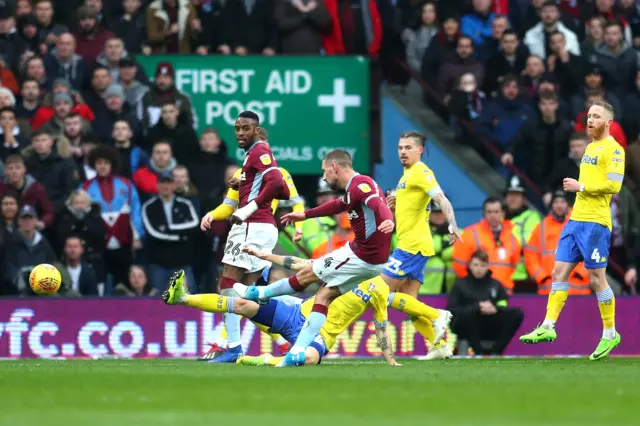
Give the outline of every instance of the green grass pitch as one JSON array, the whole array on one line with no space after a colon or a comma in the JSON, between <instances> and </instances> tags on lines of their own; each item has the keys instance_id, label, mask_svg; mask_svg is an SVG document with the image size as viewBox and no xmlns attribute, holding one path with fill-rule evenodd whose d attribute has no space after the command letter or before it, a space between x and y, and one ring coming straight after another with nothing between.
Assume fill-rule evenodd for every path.
<instances>
[{"instance_id":1,"label":"green grass pitch","mask_svg":"<svg viewBox=\"0 0 640 426\"><path fill-rule=\"evenodd\" d=\"M252 425L302 426L365 425L510 425L638 425L638 404L640 400L640 359L611 358L597 363L583 359L464 359L439 362L400 361L405 365L395 368L387 366L378 360L358 360L328 361L319 367L284 369L227 365L209 365L190 360L0 361L0 425L35 426L112 426L161 425L184 426Z\"/></svg>"}]
</instances>

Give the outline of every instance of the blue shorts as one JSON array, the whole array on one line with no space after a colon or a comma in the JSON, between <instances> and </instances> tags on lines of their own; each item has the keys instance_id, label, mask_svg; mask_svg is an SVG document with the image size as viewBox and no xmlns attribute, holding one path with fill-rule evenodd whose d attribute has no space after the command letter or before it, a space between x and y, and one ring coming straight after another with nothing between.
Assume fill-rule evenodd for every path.
<instances>
[{"instance_id":1,"label":"blue shorts","mask_svg":"<svg viewBox=\"0 0 640 426\"><path fill-rule=\"evenodd\" d=\"M577 263L584 260L585 267L589 269L607 268L611 238L611 231L603 225L591 222L582 222L569 220L563 229L559 240L556 252L555 259L557 261L572 263Z\"/></svg>"},{"instance_id":2,"label":"blue shorts","mask_svg":"<svg viewBox=\"0 0 640 426\"><path fill-rule=\"evenodd\" d=\"M405 279L416 280L422 283L424 280L424 271L428 258L420 253L412 254L400 249L395 249L392 253L384 269L384 274L395 279Z\"/></svg>"},{"instance_id":3,"label":"blue shorts","mask_svg":"<svg viewBox=\"0 0 640 426\"><path fill-rule=\"evenodd\" d=\"M260 306L256 315L250 319L259 324L269 327L270 332L279 334L288 341L294 344L304 325L306 318L301 314L301 303L292 303L282 300L270 299L267 304ZM323 339L319 334L309 346L317 350L320 355L320 360L328 351Z\"/></svg>"}]
</instances>

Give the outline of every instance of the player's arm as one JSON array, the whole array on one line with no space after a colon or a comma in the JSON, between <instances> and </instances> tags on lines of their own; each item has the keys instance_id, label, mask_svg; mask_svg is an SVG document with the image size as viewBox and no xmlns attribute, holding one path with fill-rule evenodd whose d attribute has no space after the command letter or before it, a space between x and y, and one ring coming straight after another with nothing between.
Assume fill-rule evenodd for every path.
<instances>
[{"instance_id":1,"label":"player's arm","mask_svg":"<svg viewBox=\"0 0 640 426\"><path fill-rule=\"evenodd\" d=\"M342 197L335 200L330 201L314 208L309 209L304 212L306 219L319 217L332 216L342 212L346 211L347 205Z\"/></svg>"},{"instance_id":2,"label":"player's arm","mask_svg":"<svg viewBox=\"0 0 640 426\"><path fill-rule=\"evenodd\" d=\"M233 214L237 207L239 202L239 191L230 187L222 203L213 210L209 211L202 219L200 228L203 231L211 227L211 221L220 221L228 219ZM241 169L237 169L239 170L234 174L233 179L239 178L241 174Z\"/></svg>"},{"instance_id":3,"label":"player's arm","mask_svg":"<svg viewBox=\"0 0 640 426\"><path fill-rule=\"evenodd\" d=\"M288 193L282 174L273 159L270 150L261 149L258 153L255 148L250 154L251 166L256 169L258 173L262 174L263 183L259 192L255 199L251 201L245 206L237 210L232 215L241 221L245 220L258 210L259 206L276 198L284 192Z\"/></svg>"},{"instance_id":4,"label":"player's arm","mask_svg":"<svg viewBox=\"0 0 640 426\"><path fill-rule=\"evenodd\" d=\"M350 189L351 193L351 197L354 202L359 202L363 203L376 214L381 220L378 230L384 233L391 233L394 228L394 216L386 201L379 193L375 184L369 185L367 182L358 184L355 188Z\"/></svg>"},{"instance_id":5,"label":"player's arm","mask_svg":"<svg viewBox=\"0 0 640 426\"><path fill-rule=\"evenodd\" d=\"M388 364L393 366L400 365L395 359L391 340L388 331L388 308L389 288L386 283L374 280L376 287L372 294L371 303L373 304L374 314L374 324L376 331L376 335L377 343L382 352L384 357Z\"/></svg>"},{"instance_id":6,"label":"player's arm","mask_svg":"<svg viewBox=\"0 0 640 426\"><path fill-rule=\"evenodd\" d=\"M457 239L462 239L460 231L458 227L457 222L455 217L455 213L451 203L438 186L439 193L438 191L432 197L433 201L440 207L447 220L449 224L449 233L455 237L453 242Z\"/></svg>"},{"instance_id":7,"label":"player's arm","mask_svg":"<svg viewBox=\"0 0 640 426\"><path fill-rule=\"evenodd\" d=\"M297 271L301 270L305 266L309 264L311 261L293 256L283 256L270 253L266 253L258 251L251 247L247 247L242 250L248 254L270 262L275 265L283 267L288 270Z\"/></svg>"}]
</instances>

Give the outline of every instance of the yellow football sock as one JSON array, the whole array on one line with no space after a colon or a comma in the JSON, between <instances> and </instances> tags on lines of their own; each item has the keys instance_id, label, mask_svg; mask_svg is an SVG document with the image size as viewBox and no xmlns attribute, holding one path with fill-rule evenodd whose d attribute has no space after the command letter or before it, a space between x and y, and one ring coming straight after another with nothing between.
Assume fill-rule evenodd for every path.
<instances>
[{"instance_id":1,"label":"yellow football sock","mask_svg":"<svg viewBox=\"0 0 640 426\"><path fill-rule=\"evenodd\" d=\"M227 297L216 294L198 294L194 295L188 295L186 296L183 304L206 312L223 313L227 312L228 306Z\"/></svg>"},{"instance_id":2,"label":"yellow football sock","mask_svg":"<svg viewBox=\"0 0 640 426\"><path fill-rule=\"evenodd\" d=\"M566 290L552 290L548 297L547 309L546 311L545 322L556 322L565 304L568 297L568 283Z\"/></svg>"},{"instance_id":3,"label":"yellow football sock","mask_svg":"<svg viewBox=\"0 0 640 426\"><path fill-rule=\"evenodd\" d=\"M435 331L433 327L432 322L428 319L424 317L410 317L410 318L415 329L427 340L431 343L434 344L435 335Z\"/></svg>"},{"instance_id":4,"label":"yellow football sock","mask_svg":"<svg viewBox=\"0 0 640 426\"><path fill-rule=\"evenodd\" d=\"M396 292L391 299L390 306L393 308L405 313L411 317L424 317L431 321L435 321L440 315L440 311L421 302L417 299L410 295Z\"/></svg>"},{"instance_id":5,"label":"yellow football sock","mask_svg":"<svg viewBox=\"0 0 640 426\"><path fill-rule=\"evenodd\" d=\"M596 293L598 300L598 306L600 311L604 329L615 329L615 298L613 292L609 286L607 289Z\"/></svg>"}]
</instances>

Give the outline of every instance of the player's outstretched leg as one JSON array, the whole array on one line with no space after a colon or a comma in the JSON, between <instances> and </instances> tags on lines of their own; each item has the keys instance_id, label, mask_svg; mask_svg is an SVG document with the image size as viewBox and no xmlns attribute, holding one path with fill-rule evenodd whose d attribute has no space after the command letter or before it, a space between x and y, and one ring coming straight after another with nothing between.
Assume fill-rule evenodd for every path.
<instances>
[{"instance_id":1,"label":"player's outstretched leg","mask_svg":"<svg viewBox=\"0 0 640 426\"><path fill-rule=\"evenodd\" d=\"M425 318L431 321L433 326L433 336L423 334L421 330L421 324L418 324L417 330L432 343L436 344L442 340L446 333L452 318L451 312L433 308L421 302L412 296L407 294L392 292L389 296L389 306L400 311L405 313L411 317L415 327L421 317Z\"/></svg>"},{"instance_id":2,"label":"player's outstretched leg","mask_svg":"<svg viewBox=\"0 0 640 426\"><path fill-rule=\"evenodd\" d=\"M234 284L233 288L238 294L242 298L256 302L266 300L278 296L291 295L305 290L306 286L301 284L297 275L291 276L293 277L284 278L266 286L248 286L238 283Z\"/></svg>"}]
</instances>

